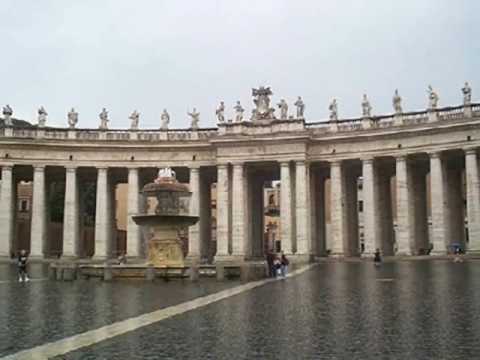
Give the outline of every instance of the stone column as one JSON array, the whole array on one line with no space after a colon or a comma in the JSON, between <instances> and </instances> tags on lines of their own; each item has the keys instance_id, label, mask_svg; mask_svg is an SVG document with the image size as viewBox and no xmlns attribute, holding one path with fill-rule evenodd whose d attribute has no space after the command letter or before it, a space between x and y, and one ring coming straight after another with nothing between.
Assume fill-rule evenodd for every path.
<instances>
[{"instance_id":1,"label":"stone column","mask_svg":"<svg viewBox=\"0 0 480 360\"><path fill-rule=\"evenodd\" d=\"M280 178L281 182L280 193L280 216L281 238L281 247L283 252L288 255L293 253L292 224L292 205L291 182L290 169L289 162L280 162Z\"/></svg>"},{"instance_id":2,"label":"stone column","mask_svg":"<svg viewBox=\"0 0 480 360\"><path fill-rule=\"evenodd\" d=\"M406 156L400 156L396 158L396 197L397 217L396 240L398 249L397 253L401 255L412 255L415 251L415 242L414 233L415 227L413 201L413 197L414 185L412 181L412 176Z\"/></svg>"},{"instance_id":3,"label":"stone column","mask_svg":"<svg viewBox=\"0 0 480 360\"><path fill-rule=\"evenodd\" d=\"M308 165L303 161L296 161L295 182L295 202L296 230L297 252L295 254L305 256L307 261L310 258L312 249L311 237L310 198L310 178Z\"/></svg>"},{"instance_id":4,"label":"stone column","mask_svg":"<svg viewBox=\"0 0 480 360\"><path fill-rule=\"evenodd\" d=\"M45 166L39 166L35 165L33 173L33 191L32 202L31 225L31 237L30 256L40 257L43 256L45 247L46 235L46 198L45 175Z\"/></svg>"},{"instance_id":5,"label":"stone column","mask_svg":"<svg viewBox=\"0 0 480 360\"><path fill-rule=\"evenodd\" d=\"M233 194L232 199L232 255L236 256L243 260L246 253L246 243L247 239L246 232L246 213L247 199L245 179L244 164L234 164L233 169L232 190Z\"/></svg>"},{"instance_id":6,"label":"stone column","mask_svg":"<svg viewBox=\"0 0 480 360\"><path fill-rule=\"evenodd\" d=\"M341 161L336 161L331 163L330 175L331 181L331 193L330 197L331 201L331 238L332 238L330 251L332 255L343 255L346 247L347 236L346 225L346 214L344 205L345 199L345 184L344 173Z\"/></svg>"},{"instance_id":7,"label":"stone column","mask_svg":"<svg viewBox=\"0 0 480 360\"><path fill-rule=\"evenodd\" d=\"M12 166L7 165L2 167L2 180L0 192L0 256L10 256L10 252L12 248L14 217L14 207L15 193L13 177L13 170Z\"/></svg>"},{"instance_id":8,"label":"stone column","mask_svg":"<svg viewBox=\"0 0 480 360\"><path fill-rule=\"evenodd\" d=\"M229 255L230 216L229 203L229 190L230 186L229 181L229 170L227 164L219 164L217 167L217 207L216 211L217 223L217 247L216 258L221 259L221 258Z\"/></svg>"},{"instance_id":9,"label":"stone column","mask_svg":"<svg viewBox=\"0 0 480 360\"><path fill-rule=\"evenodd\" d=\"M201 216L199 211L200 207L200 176L198 167L190 167L190 180L189 184L190 190L192 194L190 201L190 215ZM200 258L200 221L195 224L189 227L188 243L188 259L193 262L198 262Z\"/></svg>"},{"instance_id":10,"label":"stone column","mask_svg":"<svg viewBox=\"0 0 480 360\"><path fill-rule=\"evenodd\" d=\"M381 247L381 243L379 227L378 210L378 203L377 198L378 194L377 177L375 165L373 159L363 159L362 165L363 189L362 187L363 201L364 231L364 243L365 247L364 252L365 255L372 255L375 251L375 249Z\"/></svg>"},{"instance_id":11,"label":"stone column","mask_svg":"<svg viewBox=\"0 0 480 360\"><path fill-rule=\"evenodd\" d=\"M448 208L446 189L446 174L440 153L430 153L430 177L431 207L432 229L433 254L443 254L447 251L449 229Z\"/></svg>"},{"instance_id":12,"label":"stone column","mask_svg":"<svg viewBox=\"0 0 480 360\"><path fill-rule=\"evenodd\" d=\"M480 191L479 168L478 158L476 149L467 149L465 152L465 165L466 187L467 210L468 224L468 232L469 236L468 249L469 252L480 252Z\"/></svg>"},{"instance_id":13,"label":"stone column","mask_svg":"<svg viewBox=\"0 0 480 360\"><path fill-rule=\"evenodd\" d=\"M95 257L100 259L107 258L109 254L108 252L110 248L111 224L110 212L109 208L110 202L110 193L108 177L108 168L98 168L97 180L96 199L95 235Z\"/></svg>"},{"instance_id":14,"label":"stone column","mask_svg":"<svg viewBox=\"0 0 480 360\"><path fill-rule=\"evenodd\" d=\"M63 256L68 257L74 257L79 256L80 252L79 245L79 192L77 174L77 169L74 167L67 167L66 170L65 195L64 206L63 242Z\"/></svg>"},{"instance_id":15,"label":"stone column","mask_svg":"<svg viewBox=\"0 0 480 360\"><path fill-rule=\"evenodd\" d=\"M129 257L139 257L141 248L141 233L140 228L133 220L132 216L140 213L140 203L139 172L138 168L128 168L128 188L127 211L127 229L126 252Z\"/></svg>"}]
</instances>

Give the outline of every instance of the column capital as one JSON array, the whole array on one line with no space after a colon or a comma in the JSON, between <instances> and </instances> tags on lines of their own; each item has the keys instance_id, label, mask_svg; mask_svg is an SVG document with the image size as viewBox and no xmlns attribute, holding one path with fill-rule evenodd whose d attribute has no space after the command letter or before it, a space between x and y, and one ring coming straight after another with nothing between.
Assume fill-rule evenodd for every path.
<instances>
[{"instance_id":1,"label":"column capital","mask_svg":"<svg viewBox=\"0 0 480 360\"><path fill-rule=\"evenodd\" d=\"M309 165L309 161L305 159L297 159L299 160L294 160L294 162L296 166L301 165L307 166Z\"/></svg>"},{"instance_id":2,"label":"column capital","mask_svg":"<svg viewBox=\"0 0 480 360\"><path fill-rule=\"evenodd\" d=\"M333 167L340 167L342 164L342 160L331 160L330 162L330 166Z\"/></svg>"},{"instance_id":3,"label":"column capital","mask_svg":"<svg viewBox=\"0 0 480 360\"><path fill-rule=\"evenodd\" d=\"M34 164L33 167L34 171L44 171L46 166L43 164Z\"/></svg>"},{"instance_id":4,"label":"column capital","mask_svg":"<svg viewBox=\"0 0 480 360\"><path fill-rule=\"evenodd\" d=\"M441 157L441 151L430 151L432 152L428 152L428 154L431 160L432 159L437 159Z\"/></svg>"},{"instance_id":5,"label":"column capital","mask_svg":"<svg viewBox=\"0 0 480 360\"><path fill-rule=\"evenodd\" d=\"M477 155L478 151L477 148L464 148L465 155Z\"/></svg>"},{"instance_id":6,"label":"column capital","mask_svg":"<svg viewBox=\"0 0 480 360\"><path fill-rule=\"evenodd\" d=\"M228 163L218 163L217 166L218 169L227 169L228 167Z\"/></svg>"},{"instance_id":7,"label":"column capital","mask_svg":"<svg viewBox=\"0 0 480 360\"><path fill-rule=\"evenodd\" d=\"M97 167L97 171L106 171L110 168L107 166L97 166L96 169Z\"/></svg>"},{"instance_id":8,"label":"column capital","mask_svg":"<svg viewBox=\"0 0 480 360\"><path fill-rule=\"evenodd\" d=\"M368 156L366 157L362 157L360 158L363 164L372 164L374 161L374 157L372 156Z\"/></svg>"},{"instance_id":9,"label":"column capital","mask_svg":"<svg viewBox=\"0 0 480 360\"><path fill-rule=\"evenodd\" d=\"M398 154L400 155L396 155L395 158L397 162L402 161L406 161L408 157L408 155L406 154Z\"/></svg>"},{"instance_id":10,"label":"column capital","mask_svg":"<svg viewBox=\"0 0 480 360\"><path fill-rule=\"evenodd\" d=\"M279 161L280 166L282 167L286 167L290 166L290 161L292 160L281 160L283 161Z\"/></svg>"},{"instance_id":11,"label":"column capital","mask_svg":"<svg viewBox=\"0 0 480 360\"><path fill-rule=\"evenodd\" d=\"M12 171L14 165L10 164L6 164L4 165L0 165L2 170L3 172L3 170L7 170Z\"/></svg>"},{"instance_id":12,"label":"column capital","mask_svg":"<svg viewBox=\"0 0 480 360\"><path fill-rule=\"evenodd\" d=\"M190 165L189 167L189 171L192 172L199 172L200 168L200 165Z\"/></svg>"},{"instance_id":13,"label":"column capital","mask_svg":"<svg viewBox=\"0 0 480 360\"><path fill-rule=\"evenodd\" d=\"M244 162L236 162L232 163L233 168L243 168L244 166Z\"/></svg>"}]
</instances>

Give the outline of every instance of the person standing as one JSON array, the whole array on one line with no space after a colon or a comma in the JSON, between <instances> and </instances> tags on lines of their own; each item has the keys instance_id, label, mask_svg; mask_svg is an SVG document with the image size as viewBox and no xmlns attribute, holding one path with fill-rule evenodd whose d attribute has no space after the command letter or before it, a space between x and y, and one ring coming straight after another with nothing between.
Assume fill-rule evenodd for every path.
<instances>
[{"instance_id":1,"label":"person standing","mask_svg":"<svg viewBox=\"0 0 480 360\"><path fill-rule=\"evenodd\" d=\"M374 254L374 262L375 266L380 266L380 265L382 261L380 252L379 248L377 248Z\"/></svg>"},{"instance_id":2,"label":"person standing","mask_svg":"<svg viewBox=\"0 0 480 360\"><path fill-rule=\"evenodd\" d=\"M274 257L273 253L269 250L268 249L266 256L267 265L268 269L268 277L274 277Z\"/></svg>"},{"instance_id":3,"label":"person standing","mask_svg":"<svg viewBox=\"0 0 480 360\"><path fill-rule=\"evenodd\" d=\"M27 268L28 256L26 250L22 249L18 257L18 268L19 282L27 282L30 280L28 276Z\"/></svg>"},{"instance_id":4,"label":"person standing","mask_svg":"<svg viewBox=\"0 0 480 360\"><path fill-rule=\"evenodd\" d=\"M281 258L281 273L283 277L287 277L286 276L288 272L289 261L285 255L285 254L282 253Z\"/></svg>"}]
</instances>

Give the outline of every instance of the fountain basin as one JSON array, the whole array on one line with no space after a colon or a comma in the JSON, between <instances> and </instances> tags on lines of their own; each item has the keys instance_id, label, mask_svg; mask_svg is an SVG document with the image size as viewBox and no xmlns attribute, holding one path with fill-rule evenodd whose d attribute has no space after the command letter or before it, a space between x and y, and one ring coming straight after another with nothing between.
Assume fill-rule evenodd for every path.
<instances>
[{"instance_id":1,"label":"fountain basin","mask_svg":"<svg viewBox=\"0 0 480 360\"><path fill-rule=\"evenodd\" d=\"M180 228L190 226L197 223L199 216L181 215L145 214L131 216L134 222L143 228L145 232L145 245L147 256L147 260L148 264L158 267L184 267L185 265L182 244L178 236L178 232Z\"/></svg>"}]
</instances>

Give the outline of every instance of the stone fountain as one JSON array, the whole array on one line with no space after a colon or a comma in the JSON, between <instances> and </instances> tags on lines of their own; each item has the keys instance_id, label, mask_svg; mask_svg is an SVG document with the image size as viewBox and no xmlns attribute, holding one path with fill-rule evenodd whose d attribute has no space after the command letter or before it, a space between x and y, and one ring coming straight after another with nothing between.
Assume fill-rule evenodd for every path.
<instances>
[{"instance_id":1,"label":"stone fountain","mask_svg":"<svg viewBox=\"0 0 480 360\"><path fill-rule=\"evenodd\" d=\"M147 199L147 204L150 197L154 198L157 203L153 211L145 210L147 212L132 217L136 224L142 227L145 234L145 245L148 264L157 267L181 267L185 266L184 255L182 249L182 244L178 236L179 230L192 225L198 221L199 217L189 215L189 205L191 194L187 185L179 183L176 179L174 171L169 168L165 168L160 170L156 179L151 183L146 184L141 191Z\"/></svg>"}]
</instances>

